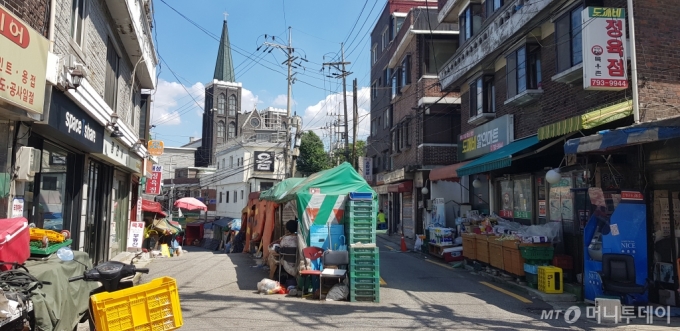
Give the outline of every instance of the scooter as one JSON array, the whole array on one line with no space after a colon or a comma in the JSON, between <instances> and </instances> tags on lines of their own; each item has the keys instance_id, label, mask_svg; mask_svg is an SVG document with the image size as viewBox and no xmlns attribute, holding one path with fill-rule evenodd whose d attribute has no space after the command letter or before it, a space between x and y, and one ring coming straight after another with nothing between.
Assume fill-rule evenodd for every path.
<instances>
[{"instance_id":1,"label":"scooter","mask_svg":"<svg viewBox=\"0 0 680 331\"><path fill-rule=\"evenodd\" d=\"M132 279L125 279L133 276L137 273L149 273L149 268L137 268L132 263L141 256L142 253L138 253L132 260L130 264L126 264L118 261L109 261L101 263L91 269L85 271L82 275L69 278L69 282L79 281L79 280L99 282L103 285L90 292L90 297L98 293L107 292L113 292L132 287L133 285ZM65 261L74 261L74 255L72 250L67 247L62 247L56 253L60 260ZM87 314L84 314L80 322L84 323L86 318L89 321L90 331L95 331L94 317L92 315L92 300L89 304L90 309Z\"/></svg>"}]
</instances>

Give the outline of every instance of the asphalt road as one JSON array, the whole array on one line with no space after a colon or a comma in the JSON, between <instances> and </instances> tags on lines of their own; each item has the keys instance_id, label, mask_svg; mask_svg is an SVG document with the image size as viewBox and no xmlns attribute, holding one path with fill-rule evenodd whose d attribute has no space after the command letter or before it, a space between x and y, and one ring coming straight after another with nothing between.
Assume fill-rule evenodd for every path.
<instances>
[{"instance_id":1,"label":"asphalt road","mask_svg":"<svg viewBox=\"0 0 680 331\"><path fill-rule=\"evenodd\" d=\"M161 276L173 276L179 284L185 330L226 330L241 328L260 330L335 329L368 330L389 329L418 330L422 329L497 330L603 330L607 329L654 330L669 329L660 322L651 326L600 325L582 318L574 324L569 324L562 319L541 320L541 310L553 309L550 304L504 288L497 283L489 284L484 278L464 270L451 268L440 260L411 252L401 253L397 244L379 238L381 276L387 284L381 288L381 303L326 302L279 295L263 295L256 293L256 283L267 276L267 270L255 267L255 260L247 254L224 254L187 246L186 253L179 257L154 259L150 265L151 273L142 277L142 282Z\"/></svg>"}]
</instances>

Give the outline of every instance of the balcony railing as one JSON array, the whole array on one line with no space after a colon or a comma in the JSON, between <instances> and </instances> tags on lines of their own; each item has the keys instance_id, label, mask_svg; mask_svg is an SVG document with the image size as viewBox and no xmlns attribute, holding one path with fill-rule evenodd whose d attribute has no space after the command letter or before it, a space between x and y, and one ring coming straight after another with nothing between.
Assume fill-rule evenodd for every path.
<instances>
[{"instance_id":1,"label":"balcony railing","mask_svg":"<svg viewBox=\"0 0 680 331\"><path fill-rule=\"evenodd\" d=\"M444 65L439 74L442 89L448 89L456 86L450 86L463 77L469 71L518 33L527 29L527 24L541 14L543 10L558 0L541 0L531 1L529 5L518 6L521 0L516 0L498 11L491 18L492 21L485 24L477 34L460 46L457 52Z\"/></svg>"}]
</instances>

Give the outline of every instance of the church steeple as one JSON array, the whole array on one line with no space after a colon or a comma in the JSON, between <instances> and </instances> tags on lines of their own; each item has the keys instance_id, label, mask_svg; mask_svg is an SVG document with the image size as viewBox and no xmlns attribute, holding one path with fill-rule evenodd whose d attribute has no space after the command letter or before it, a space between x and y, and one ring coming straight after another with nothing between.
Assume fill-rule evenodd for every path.
<instances>
[{"instance_id":1,"label":"church steeple","mask_svg":"<svg viewBox=\"0 0 680 331\"><path fill-rule=\"evenodd\" d=\"M229 39L227 22L225 13L225 18L223 26L215 69L214 76L213 78L220 81L231 82L235 82L235 76L231 52L231 48Z\"/></svg>"}]
</instances>

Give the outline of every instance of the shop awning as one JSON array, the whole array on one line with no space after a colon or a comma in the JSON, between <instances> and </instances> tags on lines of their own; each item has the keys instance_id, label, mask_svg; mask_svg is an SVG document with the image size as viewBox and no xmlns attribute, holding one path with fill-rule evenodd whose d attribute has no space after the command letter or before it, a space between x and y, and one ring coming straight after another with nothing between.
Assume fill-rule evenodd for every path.
<instances>
[{"instance_id":1,"label":"shop awning","mask_svg":"<svg viewBox=\"0 0 680 331\"><path fill-rule=\"evenodd\" d=\"M160 203L144 199L142 199L142 211L147 212L153 212L158 214L162 216L162 217L166 217L167 215L163 210Z\"/></svg>"},{"instance_id":2,"label":"shop awning","mask_svg":"<svg viewBox=\"0 0 680 331\"><path fill-rule=\"evenodd\" d=\"M413 181L406 181L404 182L399 183L395 184L392 184L388 186L388 192L394 193L411 192L412 190L413 185Z\"/></svg>"},{"instance_id":3,"label":"shop awning","mask_svg":"<svg viewBox=\"0 0 680 331\"><path fill-rule=\"evenodd\" d=\"M636 125L610 130L601 131L593 135L568 140L564 146L565 154L571 154L591 152L601 152L617 148L633 145L655 142L680 137L680 117L676 117L669 119L644 123Z\"/></svg>"},{"instance_id":4,"label":"shop awning","mask_svg":"<svg viewBox=\"0 0 680 331\"><path fill-rule=\"evenodd\" d=\"M591 129L601 125L627 117L632 114L632 101L627 101L596 110L577 116L573 117L538 128L538 140L544 140L564 135L586 129Z\"/></svg>"},{"instance_id":5,"label":"shop awning","mask_svg":"<svg viewBox=\"0 0 680 331\"><path fill-rule=\"evenodd\" d=\"M457 170L457 174L460 176L466 176L490 171L510 166L513 155L529 148L539 143L538 137L534 135L530 137L517 140L493 152L487 154L471 162Z\"/></svg>"},{"instance_id":6,"label":"shop awning","mask_svg":"<svg viewBox=\"0 0 680 331\"><path fill-rule=\"evenodd\" d=\"M458 174L458 169L468 164L471 161L462 162L431 170L428 178L432 181L438 181L440 180L457 182L461 178Z\"/></svg>"}]
</instances>

